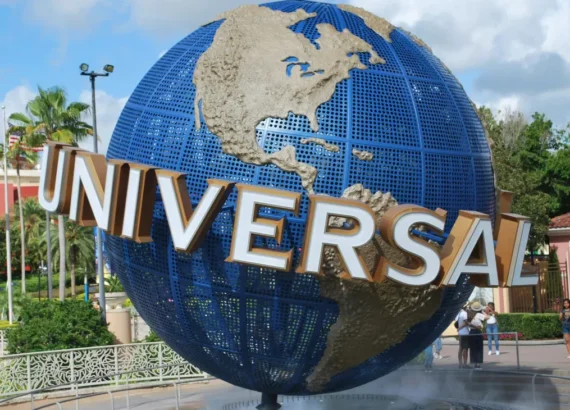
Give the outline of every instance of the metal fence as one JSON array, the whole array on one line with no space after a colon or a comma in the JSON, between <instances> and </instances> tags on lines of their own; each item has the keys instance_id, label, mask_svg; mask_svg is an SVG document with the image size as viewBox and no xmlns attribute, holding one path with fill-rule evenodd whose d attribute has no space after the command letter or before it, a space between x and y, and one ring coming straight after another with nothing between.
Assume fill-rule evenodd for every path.
<instances>
[{"instance_id":1,"label":"metal fence","mask_svg":"<svg viewBox=\"0 0 570 410\"><path fill-rule=\"evenodd\" d=\"M180 356L162 342L156 343L143 343L69 350L65 350L5 356L0 359L0 397L39 390L61 385L70 384L78 388L111 385L117 386L126 383L118 374L135 371L129 375L130 383L149 382L161 382L171 380L184 380L206 378L207 374L189 364ZM135 370L154 368L156 369L140 371ZM90 380L83 384L82 380Z\"/></svg>"},{"instance_id":2,"label":"metal fence","mask_svg":"<svg viewBox=\"0 0 570 410\"><path fill-rule=\"evenodd\" d=\"M559 312L562 307L562 300L569 297L567 263L553 264L546 262L540 262L533 267L539 272L539 281L537 286L512 288L510 289L511 301L511 311L519 313L546 313Z\"/></svg>"}]
</instances>

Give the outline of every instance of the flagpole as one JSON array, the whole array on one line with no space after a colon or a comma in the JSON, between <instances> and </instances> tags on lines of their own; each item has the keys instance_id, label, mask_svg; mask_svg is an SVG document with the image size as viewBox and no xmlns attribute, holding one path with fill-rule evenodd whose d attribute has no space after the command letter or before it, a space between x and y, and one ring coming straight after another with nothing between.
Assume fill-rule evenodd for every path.
<instances>
[{"instance_id":1,"label":"flagpole","mask_svg":"<svg viewBox=\"0 0 570 410\"><path fill-rule=\"evenodd\" d=\"M6 255L7 277L8 305L9 319L9 323L13 325L13 309L12 286L11 248L10 229L9 199L8 182L8 163L7 159L8 145L8 135L6 121L6 107L2 105L3 115L4 147L4 189L5 201L6 245Z\"/></svg>"}]
</instances>

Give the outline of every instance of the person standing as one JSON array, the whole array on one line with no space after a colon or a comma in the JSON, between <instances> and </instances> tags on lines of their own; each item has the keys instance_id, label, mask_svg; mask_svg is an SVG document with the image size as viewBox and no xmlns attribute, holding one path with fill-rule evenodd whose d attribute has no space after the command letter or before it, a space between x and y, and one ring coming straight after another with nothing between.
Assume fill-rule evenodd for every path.
<instances>
[{"instance_id":1,"label":"person standing","mask_svg":"<svg viewBox=\"0 0 570 410\"><path fill-rule=\"evenodd\" d=\"M483 322L488 318L483 312L483 307L477 300L471 304L468 314L469 332L469 349L470 361L474 366L475 370L481 370L481 366L483 362L483 336L482 332L483 326Z\"/></svg>"},{"instance_id":2,"label":"person standing","mask_svg":"<svg viewBox=\"0 0 570 410\"><path fill-rule=\"evenodd\" d=\"M562 304L563 308L560 312L560 319L562 323L562 327L564 339L568 355L567 358L570 359L570 299L564 299Z\"/></svg>"},{"instance_id":3,"label":"person standing","mask_svg":"<svg viewBox=\"0 0 570 410\"><path fill-rule=\"evenodd\" d=\"M488 355L492 355L492 343L494 339L495 345L495 354L500 356L499 345L499 334L498 322L496 317L495 306L493 302L488 302L486 313L488 317L486 324L486 329L488 344Z\"/></svg>"},{"instance_id":4,"label":"person standing","mask_svg":"<svg viewBox=\"0 0 570 410\"><path fill-rule=\"evenodd\" d=\"M460 369L469 368L467 364L467 359L469 347L469 336L468 315L466 310L464 306L459 313L456 318L455 325L458 331L459 341L458 360Z\"/></svg>"},{"instance_id":5,"label":"person standing","mask_svg":"<svg viewBox=\"0 0 570 410\"><path fill-rule=\"evenodd\" d=\"M434 343L435 353L433 354L434 358L438 359L442 359L443 357L441 356L442 346L442 338L441 336L437 338Z\"/></svg>"},{"instance_id":6,"label":"person standing","mask_svg":"<svg viewBox=\"0 0 570 410\"><path fill-rule=\"evenodd\" d=\"M434 357L433 348L433 344L431 344L424 350L425 356L424 363L425 371L426 373L430 373L432 372L432 368Z\"/></svg>"}]
</instances>

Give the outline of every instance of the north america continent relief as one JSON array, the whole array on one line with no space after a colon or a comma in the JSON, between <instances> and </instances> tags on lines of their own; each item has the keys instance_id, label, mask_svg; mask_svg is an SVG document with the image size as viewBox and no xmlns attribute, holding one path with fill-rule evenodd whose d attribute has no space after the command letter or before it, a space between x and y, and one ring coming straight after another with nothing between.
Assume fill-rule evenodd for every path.
<instances>
[{"instance_id":1,"label":"north america continent relief","mask_svg":"<svg viewBox=\"0 0 570 410\"><path fill-rule=\"evenodd\" d=\"M317 16L300 9L290 14L260 6L244 6L218 17L225 20L217 31L211 46L200 58L196 66L193 81L196 88L195 107L196 127L201 127L200 111L209 130L221 140L223 151L247 163L258 165L272 164L287 172L294 172L300 176L303 188L309 193L314 193L313 187L318 171L313 165L297 161L295 146L289 145L274 153L266 153L257 143L256 128L259 123L270 117L287 118L290 113L307 116L313 131L318 131L317 108L331 99L338 83L349 78L351 69L366 69L356 53L370 53L370 64L386 63L369 44L346 30L339 32L331 24L320 24L316 26L320 36L316 41L319 48L303 35L294 33L289 27L297 23Z\"/></svg>"}]
</instances>

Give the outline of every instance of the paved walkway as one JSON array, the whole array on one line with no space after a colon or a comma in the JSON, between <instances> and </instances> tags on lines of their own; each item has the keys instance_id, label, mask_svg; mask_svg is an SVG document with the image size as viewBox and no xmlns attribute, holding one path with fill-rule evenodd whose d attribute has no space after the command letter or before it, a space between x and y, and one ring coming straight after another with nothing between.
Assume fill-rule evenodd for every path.
<instances>
[{"instance_id":1,"label":"paved walkway","mask_svg":"<svg viewBox=\"0 0 570 410\"><path fill-rule=\"evenodd\" d=\"M415 386L412 390L404 390L403 395L408 395L428 388L429 382L438 377L445 379L444 388L438 386L438 394L447 388L456 391L458 387L451 387L454 383L463 385L453 373L439 373L438 370L456 369L458 345L444 345L443 359L434 361L434 373L429 374L429 378L415 382L402 383L401 374L395 373L347 393L376 394L383 392L397 393L402 385ZM225 403L259 399L259 393L235 387L218 380L214 380L208 383L199 383L181 386L181 409L195 410L200 409L218 409ZM564 345L537 346L519 346L521 371L570 376L570 359L566 358L567 354ZM175 390L171 387L133 391L129 392L130 408L140 410L170 410L175 408ZM485 345L484 370L516 370L516 346L503 346L500 356L488 356ZM82 400L79 408L83 410L91 410L112 409L109 395L102 395ZM126 409L126 392L115 393L115 409ZM30 410L30 403L0 407L1 410ZM61 400L52 400L35 401L36 407ZM410 377L426 377L423 372L411 372ZM64 404L63 409L75 409L75 402ZM521 383L520 390L529 390L529 386ZM49 409L58 409L56 405Z\"/></svg>"},{"instance_id":2,"label":"paved walkway","mask_svg":"<svg viewBox=\"0 0 570 410\"><path fill-rule=\"evenodd\" d=\"M566 376L570 376L570 359L566 359L568 355L564 344L557 345L527 345L519 346L519 351L520 371L525 371ZM485 344L484 351L484 362L483 367L487 370L517 370L517 357L516 346L503 346L499 348L501 353L498 357L494 354L490 356L488 354L487 344ZM439 360L434 360L434 366L455 367L458 363L457 355L459 350L457 345L444 345L442 353L443 359Z\"/></svg>"}]
</instances>

